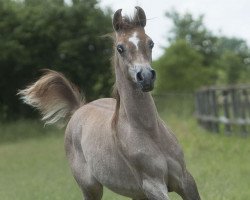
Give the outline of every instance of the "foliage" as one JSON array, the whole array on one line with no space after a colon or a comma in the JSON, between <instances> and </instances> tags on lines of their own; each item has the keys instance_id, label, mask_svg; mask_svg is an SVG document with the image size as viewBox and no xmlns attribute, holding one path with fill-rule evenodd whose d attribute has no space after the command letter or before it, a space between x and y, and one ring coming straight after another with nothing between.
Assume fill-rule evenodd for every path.
<instances>
[{"instance_id":1,"label":"foliage","mask_svg":"<svg viewBox=\"0 0 250 200\"><path fill-rule=\"evenodd\" d=\"M234 84L235 82L236 84L240 77L241 70L244 69L244 64L240 58L240 57L231 51L225 51L221 56L220 60L217 60L218 71L218 75L222 76L218 78L220 79L220 81L224 83Z\"/></svg>"},{"instance_id":2,"label":"foliage","mask_svg":"<svg viewBox=\"0 0 250 200\"><path fill-rule=\"evenodd\" d=\"M165 54L157 61L155 63L156 66L160 66L160 72L158 76L159 80L165 80L163 81L159 81L157 87L157 91L173 91L177 92L188 91L192 91L201 85L207 84L211 75L211 71L203 66L203 56L200 54L188 44L187 44L185 40L180 39L173 43L170 47L166 49Z\"/></svg>"},{"instance_id":3,"label":"foliage","mask_svg":"<svg viewBox=\"0 0 250 200\"><path fill-rule=\"evenodd\" d=\"M245 41L241 39L236 38L232 38L220 37L217 43L217 47L218 55L221 57L215 61L214 65L218 70L218 78L217 83L232 84L246 82L250 83L249 82L249 78L247 79L244 77L250 76L250 50Z\"/></svg>"},{"instance_id":4,"label":"foliage","mask_svg":"<svg viewBox=\"0 0 250 200\"><path fill-rule=\"evenodd\" d=\"M169 12L165 15L173 21L173 27L171 31L172 35L170 35L169 39L171 43L175 43L177 41L181 39L185 40L190 46L198 52L203 55L203 64L204 66L208 66L214 61L212 60L216 57L216 53L215 42L216 44L218 38L213 35L205 26L203 22L203 16L200 16L196 19L194 19L192 15L189 13L184 14L183 16L178 13L174 11L173 12Z\"/></svg>"},{"instance_id":5,"label":"foliage","mask_svg":"<svg viewBox=\"0 0 250 200\"><path fill-rule=\"evenodd\" d=\"M193 91L202 86L214 84L232 84L245 82L249 82L250 68L250 50L245 40L234 38L230 38L223 36L217 36L215 35L205 27L202 16L195 18L189 13L182 15L174 11L166 14L173 22L173 26L168 39L170 43L170 46L166 48L164 54L155 63L159 76L158 87L157 89L158 93L169 91Z\"/></svg>"},{"instance_id":6,"label":"foliage","mask_svg":"<svg viewBox=\"0 0 250 200\"><path fill-rule=\"evenodd\" d=\"M88 99L92 99L100 96L104 96L109 94L112 83L111 69L109 59L111 55L111 41L102 38L101 36L107 33L111 32L111 19L109 11L105 12L98 8L96 0L83 0L73 1L72 5L65 4L63 0L32 0L18 1L4 0L0 2L0 15L1 19L0 24L0 89L1 93L0 100L0 118L13 117L20 115L30 115L31 110L21 104L16 95L18 89L23 88L29 83L33 81L41 75L39 70L43 68L48 68L62 72L84 91Z\"/></svg>"}]
</instances>

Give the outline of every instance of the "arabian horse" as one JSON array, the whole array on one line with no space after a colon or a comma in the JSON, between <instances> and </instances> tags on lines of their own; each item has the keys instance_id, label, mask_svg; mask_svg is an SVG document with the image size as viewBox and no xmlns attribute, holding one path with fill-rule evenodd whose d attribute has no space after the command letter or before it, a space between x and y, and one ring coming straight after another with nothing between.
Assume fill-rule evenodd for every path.
<instances>
[{"instance_id":1,"label":"arabian horse","mask_svg":"<svg viewBox=\"0 0 250 200\"><path fill-rule=\"evenodd\" d=\"M174 134L165 125L159 116L150 91L153 90L156 74L151 65L152 59L152 51L154 44L151 38L145 33L146 15L142 8L136 7L134 17L122 16L121 9L116 11L113 17L113 29L114 51L113 62L115 74L115 84L116 98L102 98L89 103L84 102L77 88L60 73L48 70L39 80L18 93L24 102L38 109L41 113L46 123L51 124L56 122L60 119L69 119L65 134L65 145L66 153L73 175L81 190L85 200L101 200L104 186L121 195L137 200L169 200L168 192L177 192L185 200L200 200L196 184L193 178L186 168L183 153Z\"/></svg>"}]
</instances>

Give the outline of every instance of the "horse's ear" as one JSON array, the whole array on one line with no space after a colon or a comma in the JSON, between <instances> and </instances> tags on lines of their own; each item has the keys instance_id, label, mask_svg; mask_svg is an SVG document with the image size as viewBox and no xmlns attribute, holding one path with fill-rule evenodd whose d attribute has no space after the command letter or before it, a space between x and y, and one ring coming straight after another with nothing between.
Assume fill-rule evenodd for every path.
<instances>
[{"instance_id":1,"label":"horse's ear","mask_svg":"<svg viewBox=\"0 0 250 200\"><path fill-rule=\"evenodd\" d=\"M116 11L113 17L113 27L115 31L117 31L121 29L123 21L122 20L122 14L121 16L122 9L120 9Z\"/></svg>"},{"instance_id":2,"label":"horse's ear","mask_svg":"<svg viewBox=\"0 0 250 200\"><path fill-rule=\"evenodd\" d=\"M136 12L134 16L134 23L137 25L144 27L146 26L146 16L144 11L141 7L137 6L134 8L136 8Z\"/></svg>"}]
</instances>

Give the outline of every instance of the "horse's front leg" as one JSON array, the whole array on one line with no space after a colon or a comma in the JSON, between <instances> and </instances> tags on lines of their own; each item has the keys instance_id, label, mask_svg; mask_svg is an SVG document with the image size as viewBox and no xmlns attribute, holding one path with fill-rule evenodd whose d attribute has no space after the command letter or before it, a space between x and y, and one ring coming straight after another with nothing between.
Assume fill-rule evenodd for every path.
<instances>
[{"instance_id":1,"label":"horse's front leg","mask_svg":"<svg viewBox=\"0 0 250 200\"><path fill-rule=\"evenodd\" d=\"M198 190L194 179L191 174L187 171L186 171L182 186L177 193L181 196L183 200L200 200L200 198Z\"/></svg>"},{"instance_id":2,"label":"horse's front leg","mask_svg":"<svg viewBox=\"0 0 250 200\"><path fill-rule=\"evenodd\" d=\"M170 200L170 198L168 196L168 190L166 185L164 181L163 180L161 181L157 179L149 178L142 180L142 188L147 198L147 199L152 200Z\"/></svg>"}]
</instances>

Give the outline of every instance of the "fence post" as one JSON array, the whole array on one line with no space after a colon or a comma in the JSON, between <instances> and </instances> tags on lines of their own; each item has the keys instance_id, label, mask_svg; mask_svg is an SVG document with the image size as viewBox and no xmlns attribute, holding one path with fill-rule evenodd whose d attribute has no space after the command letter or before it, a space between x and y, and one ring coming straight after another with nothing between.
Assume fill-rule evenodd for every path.
<instances>
[{"instance_id":1,"label":"fence post","mask_svg":"<svg viewBox=\"0 0 250 200\"><path fill-rule=\"evenodd\" d=\"M205 100L204 95L204 91L201 91L200 94L200 100L201 108L201 112L202 116L201 114L202 117L206 114L205 109L204 102ZM205 129L206 127L206 122L202 119L201 118L202 125Z\"/></svg>"},{"instance_id":2,"label":"fence post","mask_svg":"<svg viewBox=\"0 0 250 200\"><path fill-rule=\"evenodd\" d=\"M198 122L201 126L201 121L199 117L201 115L200 104L200 92L196 92L195 95L195 114L198 120Z\"/></svg>"},{"instance_id":3,"label":"fence post","mask_svg":"<svg viewBox=\"0 0 250 200\"><path fill-rule=\"evenodd\" d=\"M243 121L242 125L241 126L241 132L243 136L246 136L247 134L246 120L246 116L247 102L247 92L244 88L242 91L242 97L243 95L241 102L241 117Z\"/></svg>"},{"instance_id":4,"label":"fence post","mask_svg":"<svg viewBox=\"0 0 250 200\"><path fill-rule=\"evenodd\" d=\"M205 116L209 116L209 111L208 96L207 89L203 92L203 96L204 100L203 98L204 106L204 114ZM205 125L206 129L210 130L209 129L209 121L207 120L205 120Z\"/></svg>"},{"instance_id":5,"label":"fence post","mask_svg":"<svg viewBox=\"0 0 250 200\"><path fill-rule=\"evenodd\" d=\"M236 120L239 116L239 99L237 93L237 91L234 87L231 91L232 101L232 106L233 110L232 108L233 112L233 116Z\"/></svg>"},{"instance_id":6,"label":"fence post","mask_svg":"<svg viewBox=\"0 0 250 200\"><path fill-rule=\"evenodd\" d=\"M231 126L229 122L230 116L229 107L228 94L228 90L223 90L222 95L223 93L224 109L225 125L225 132L226 134L230 134L231 132Z\"/></svg>"},{"instance_id":7,"label":"fence post","mask_svg":"<svg viewBox=\"0 0 250 200\"><path fill-rule=\"evenodd\" d=\"M216 90L212 89L214 90L210 90L210 95L211 93L210 99L211 105L210 103L211 107L211 111L213 112L211 112L214 119L217 119L218 117L218 113L217 104L216 99L217 101L216 94ZM219 125L217 121L213 121L212 124L212 130L217 133L219 132Z\"/></svg>"},{"instance_id":8,"label":"fence post","mask_svg":"<svg viewBox=\"0 0 250 200\"><path fill-rule=\"evenodd\" d=\"M244 91L245 100L245 104L247 109L246 108L248 115L249 119L250 117L250 106L249 95L248 97L249 94L246 88Z\"/></svg>"}]
</instances>

